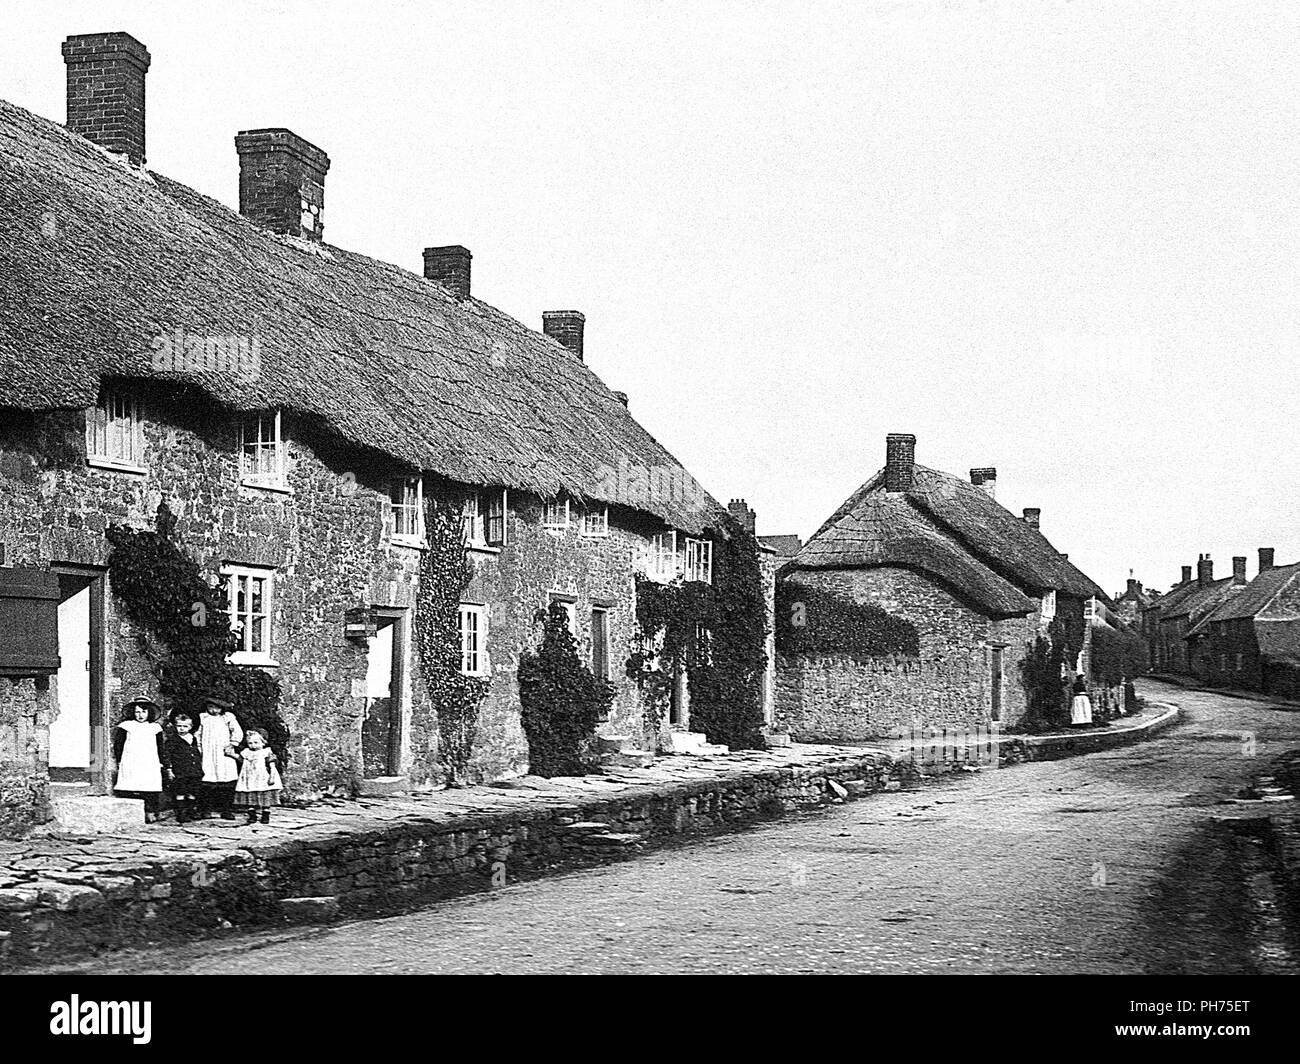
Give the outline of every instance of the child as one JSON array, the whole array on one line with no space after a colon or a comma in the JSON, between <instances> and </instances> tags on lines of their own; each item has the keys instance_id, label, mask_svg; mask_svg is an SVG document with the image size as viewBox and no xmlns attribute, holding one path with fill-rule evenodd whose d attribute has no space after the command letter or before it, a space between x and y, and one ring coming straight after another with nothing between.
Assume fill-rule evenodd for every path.
<instances>
[{"instance_id":1,"label":"child","mask_svg":"<svg viewBox=\"0 0 1300 1064\"><path fill-rule=\"evenodd\" d=\"M124 705L124 718L114 732L114 753L118 769L114 792L122 797L143 798L145 809L145 823L157 822L162 785L163 735L161 726L156 721L158 706L149 699L137 698Z\"/></svg>"},{"instance_id":2,"label":"child","mask_svg":"<svg viewBox=\"0 0 1300 1064\"><path fill-rule=\"evenodd\" d=\"M1084 676L1080 673L1076 678L1073 687L1073 696L1071 704L1071 726L1084 726L1092 724L1092 708Z\"/></svg>"},{"instance_id":3,"label":"child","mask_svg":"<svg viewBox=\"0 0 1300 1064\"><path fill-rule=\"evenodd\" d=\"M193 732L193 715L185 710L175 710L171 717L173 729L165 738L163 746L163 769L168 788L175 806L177 823L182 824L195 818L195 805L201 791L203 775L203 751L198 737Z\"/></svg>"},{"instance_id":4,"label":"child","mask_svg":"<svg viewBox=\"0 0 1300 1064\"><path fill-rule=\"evenodd\" d=\"M240 752L241 766L235 789L235 805L247 809L247 824L252 825L260 818L262 824L269 824L271 807L276 804L277 792L283 789L274 752L267 746L264 734L259 729L251 728L246 732L246 748Z\"/></svg>"},{"instance_id":5,"label":"child","mask_svg":"<svg viewBox=\"0 0 1300 1064\"><path fill-rule=\"evenodd\" d=\"M199 699L201 711L198 736L202 755L201 811L206 817L216 810L224 820L234 820L234 815L231 809L235 786L239 773L239 762L235 749L244 739L243 731L236 716L231 712L234 704L208 692Z\"/></svg>"}]
</instances>

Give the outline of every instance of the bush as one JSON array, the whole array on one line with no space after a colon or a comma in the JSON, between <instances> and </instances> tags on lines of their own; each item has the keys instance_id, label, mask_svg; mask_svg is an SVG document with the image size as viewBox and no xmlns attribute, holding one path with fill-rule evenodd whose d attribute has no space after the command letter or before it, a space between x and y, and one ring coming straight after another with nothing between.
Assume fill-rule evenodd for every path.
<instances>
[{"instance_id":1,"label":"bush","mask_svg":"<svg viewBox=\"0 0 1300 1064\"><path fill-rule=\"evenodd\" d=\"M1062 667L1070 652L1065 627L1054 620L1047 637L1039 635L1020 665L1027 709L1024 724L1025 730L1031 733L1068 725L1070 720L1067 692L1061 678Z\"/></svg>"},{"instance_id":2,"label":"bush","mask_svg":"<svg viewBox=\"0 0 1300 1064\"><path fill-rule=\"evenodd\" d=\"M555 602L543 616L543 639L537 650L523 653L517 671L520 690L522 724L529 744L530 773L542 776L578 776L594 770L599 766L595 750L595 731L598 721L607 716L615 694L614 684L597 679L580 659L564 610Z\"/></svg>"}]
</instances>

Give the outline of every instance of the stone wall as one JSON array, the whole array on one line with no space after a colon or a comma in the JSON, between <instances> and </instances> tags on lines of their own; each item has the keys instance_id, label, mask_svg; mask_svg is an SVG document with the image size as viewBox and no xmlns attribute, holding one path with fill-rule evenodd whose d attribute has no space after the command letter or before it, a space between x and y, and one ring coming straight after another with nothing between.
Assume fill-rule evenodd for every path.
<instances>
[{"instance_id":1,"label":"stone wall","mask_svg":"<svg viewBox=\"0 0 1300 1064\"><path fill-rule=\"evenodd\" d=\"M1004 644L1001 721L1012 728L1024 717L1025 701L1018 666L1034 633L1034 618L991 619L976 611L932 577L908 569L885 567L859 570L797 571L785 577L794 585L811 587L854 603L870 602L915 624L921 644L918 657L895 655L881 657L843 653L787 654L778 647L776 723L788 726L795 741L862 742L914 727L965 728L989 722L992 702L992 653L994 644Z\"/></svg>"},{"instance_id":2,"label":"stone wall","mask_svg":"<svg viewBox=\"0 0 1300 1064\"><path fill-rule=\"evenodd\" d=\"M0 836L19 834L41 819L48 802L48 747L49 681L29 679L11 680L0 677Z\"/></svg>"}]
</instances>

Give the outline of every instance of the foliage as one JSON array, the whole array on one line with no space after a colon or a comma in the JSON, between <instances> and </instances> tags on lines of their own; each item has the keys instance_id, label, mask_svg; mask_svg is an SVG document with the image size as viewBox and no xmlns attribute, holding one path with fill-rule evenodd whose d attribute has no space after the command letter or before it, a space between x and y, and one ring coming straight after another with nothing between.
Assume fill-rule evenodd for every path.
<instances>
[{"instance_id":1,"label":"foliage","mask_svg":"<svg viewBox=\"0 0 1300 1064\"><path fill-rule=\"evenodd\" d=\"M288 764L289 729L279 714L280 681L258 668L230 664L226 658L238 648L230 625L225 594L205 581L197 563L185 554L175 536L176 519L165 502L158 506L154 532L113 525L104 533L112 546L108 561L110 585L128 617L162 644L163 653L149 664L159 683L159 693L172 709L184 707L198 714L200 696L208 690L234 703L234 711L244 728L256 727L265 733L283 768Z\"/></svg>"},{"instance_id":2,"label":"foliage","mask_svg":"<svg viewBox=\"0 0 1300 1064\"><path fill-rule=\"evenodd\" d=\"M526 651L521 657L517 672L520 690L522 724L529 744L530 773L546 777L582 775L599 767L595 752L595 731L598 721L607 716L616 691L612 683L597 679L579 657L576 643L561 605L553 602L547 612L538 616L543 623L543 639L536 651Z\"/></svg>"},{"instance_id":3,"label":"foliage","mask_svg":"<svg viewBox=\"0 0 1300 1064\"><path fill-rule=\"evenodd\" d=\"M1039 635L1020 663L1021 678L1026 697L1025 731L1033 733L1069 724L1068 695L1061 678L1062 668L1071 653L1066 627L1058 617L1049 627L1047 637Z\"/></svg>"},{"instance_id":4,"label":"foliage","mask_svg":"<svg viewBox=\"0 0 1300 1064\"><path fill-rule=\"evenodd\" d=\"M919 656L919 635L914 625L905 618L893 616L874 603L862 603L815 587L784 581L777 588L776 599L777 647L783 653L844 653L877 656L896 654L912 657Z\"/></svg>"},{"instance_id":5,"label":"foliage","mask_svg":"<svg viewBox=\"0 0 1300 1064\"><path fill-rule=\"evenodd\" d=\"M466 556L463 524L455 507L430 497L426 501L426 534L429 548L422 552L414 616L415 639L424 686L437 714L440 754L447 769L449 786L464 784L477 731L480 704L490 688L490 679L463 675L459 614L460 600L472 577L472 568Z\"/></svg>"},{"instance_id":6,"label":"foliage","mask_svg":"<svg viewBox=\"0 0 1300 1064\"><path fill-rule=\"evenodd\" d=\"M689 683L691 726L705 733L709 741L737 748L763 748L761 680L766 664L766 604L756 538L732 518L724 518L725 528L705 530L713 545L713 582L657 583L640 576L636 580L637 618L643 648L629 656L626 673L639 683L651 718L647 723L657 733L670 698L674 674L685 668Z\"/></svg>"},{"instance_id":7,"label":"foliage","mask_svg":"<svg viewBox=\"0 0 1300 1064\"><path fill-rule=\"evenodd\" d=\"M1091 674L1094 681L1109 687L1115 686L1146 671L1148 655L1145 642L1134 632L1127 630L1118 631L1105 626L1098 626L1093 629L1091 657Z\"/></svg>"}]
</instances>

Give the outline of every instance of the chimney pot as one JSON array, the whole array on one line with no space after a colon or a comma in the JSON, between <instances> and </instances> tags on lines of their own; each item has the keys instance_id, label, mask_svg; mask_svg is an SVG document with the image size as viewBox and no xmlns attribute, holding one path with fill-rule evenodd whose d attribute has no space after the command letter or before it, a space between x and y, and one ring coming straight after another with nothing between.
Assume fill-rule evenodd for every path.
<instances>
[{"instance_id":1,"label":"chimney pot","mask_svg":"<svg viewBox=\"0 0 1300 1064\"><path fill-rule=\"evenodd\" d=\"M125 155L134 165L145 163L145 79L152 57L141 42L123 31L69 36L61 45L66 69L66 127L111 152Z\"/></svg>"},{"instance_id":2,"label":"chimney pot","mask_svg":"<svg viewBox=\"0 0 1300 1064\"><path fill-rule=\"evenodd\" d=\"M1036 529L1040 528L1041 508L1024 508L1023 513L1024 522Z\"/></svg>"},{"instance_id":3,"label":"chimney pot","mask_svg":"<svg viewBox=\"0 0 1300 1064\"><path fill-rule=\"evenodd\" d=\"M995 498L997 472L995 467L983 467L970 469L970 478L972 485L981 487L991 498Z\"/></svg>"},{"instance_id":4,"label":"chimney pot","mask_svg":"<svg viewBox=\"0 0 1300 1064\"><path fill-rule=\"evenodd\" d=\"M543 312L543 332L574 353L581 362L583 359L583 343L585 316L579 312L574 310Z\"/></svg>"},{"instance_id":5,"label":"chimney pot","mask_svg":"<svg viewBox=\"0 0 1300 1064\"><path fill-rule=\"evenodd\" d=\"M239 132L234 140L240 163L239 191L240 213L250 220L274 232L291 235L318 242L323 236L324 179L331 162L325 152L288 129L266 128Z\"/></svg>"},{"instance_id":6,"label":"chimney pot","mask_svg":"<svg viewBox=\"0 0 1300 1064\"><path fill-rule=\"evenodd\" d=\"M1274 568L1274 548L1258 548L1259 572L1265 572Z\"/></svg>"},{"instance_id":7,"label":"chimney pot","mask_svg":"<svg viewBox=\"0 0 1300 1064\"><path fill-rule=\"evenodd\" d=\"M1233 584L1246 584L1246 572L1247 558L1244 556L1233 556Z\"/></svg>"},{"instance_id":8,"label":"chimney pot","mask_svg":"<svg viewBox=\"0 0 1300 1064\"><path fill-rule=\"evenodd\" d=\"M911 434L895 434L887 434L886 448L885 490L891 492L904 492L911 489L914 482L915 448L916 437Z\"/></svg>"},{"instance_id":9,"label":"chimney pot","mask_svg":"<svg viewBox=\"0 0 1300 1064\"><path fill-rule=\"evenodd\" d=\"M425 248L423 252L424 268L424 277L441 285L449 290L458 301L469 300L471 291L471 252L461 245L446 246Z\"/></svg>"}]
</instances>

